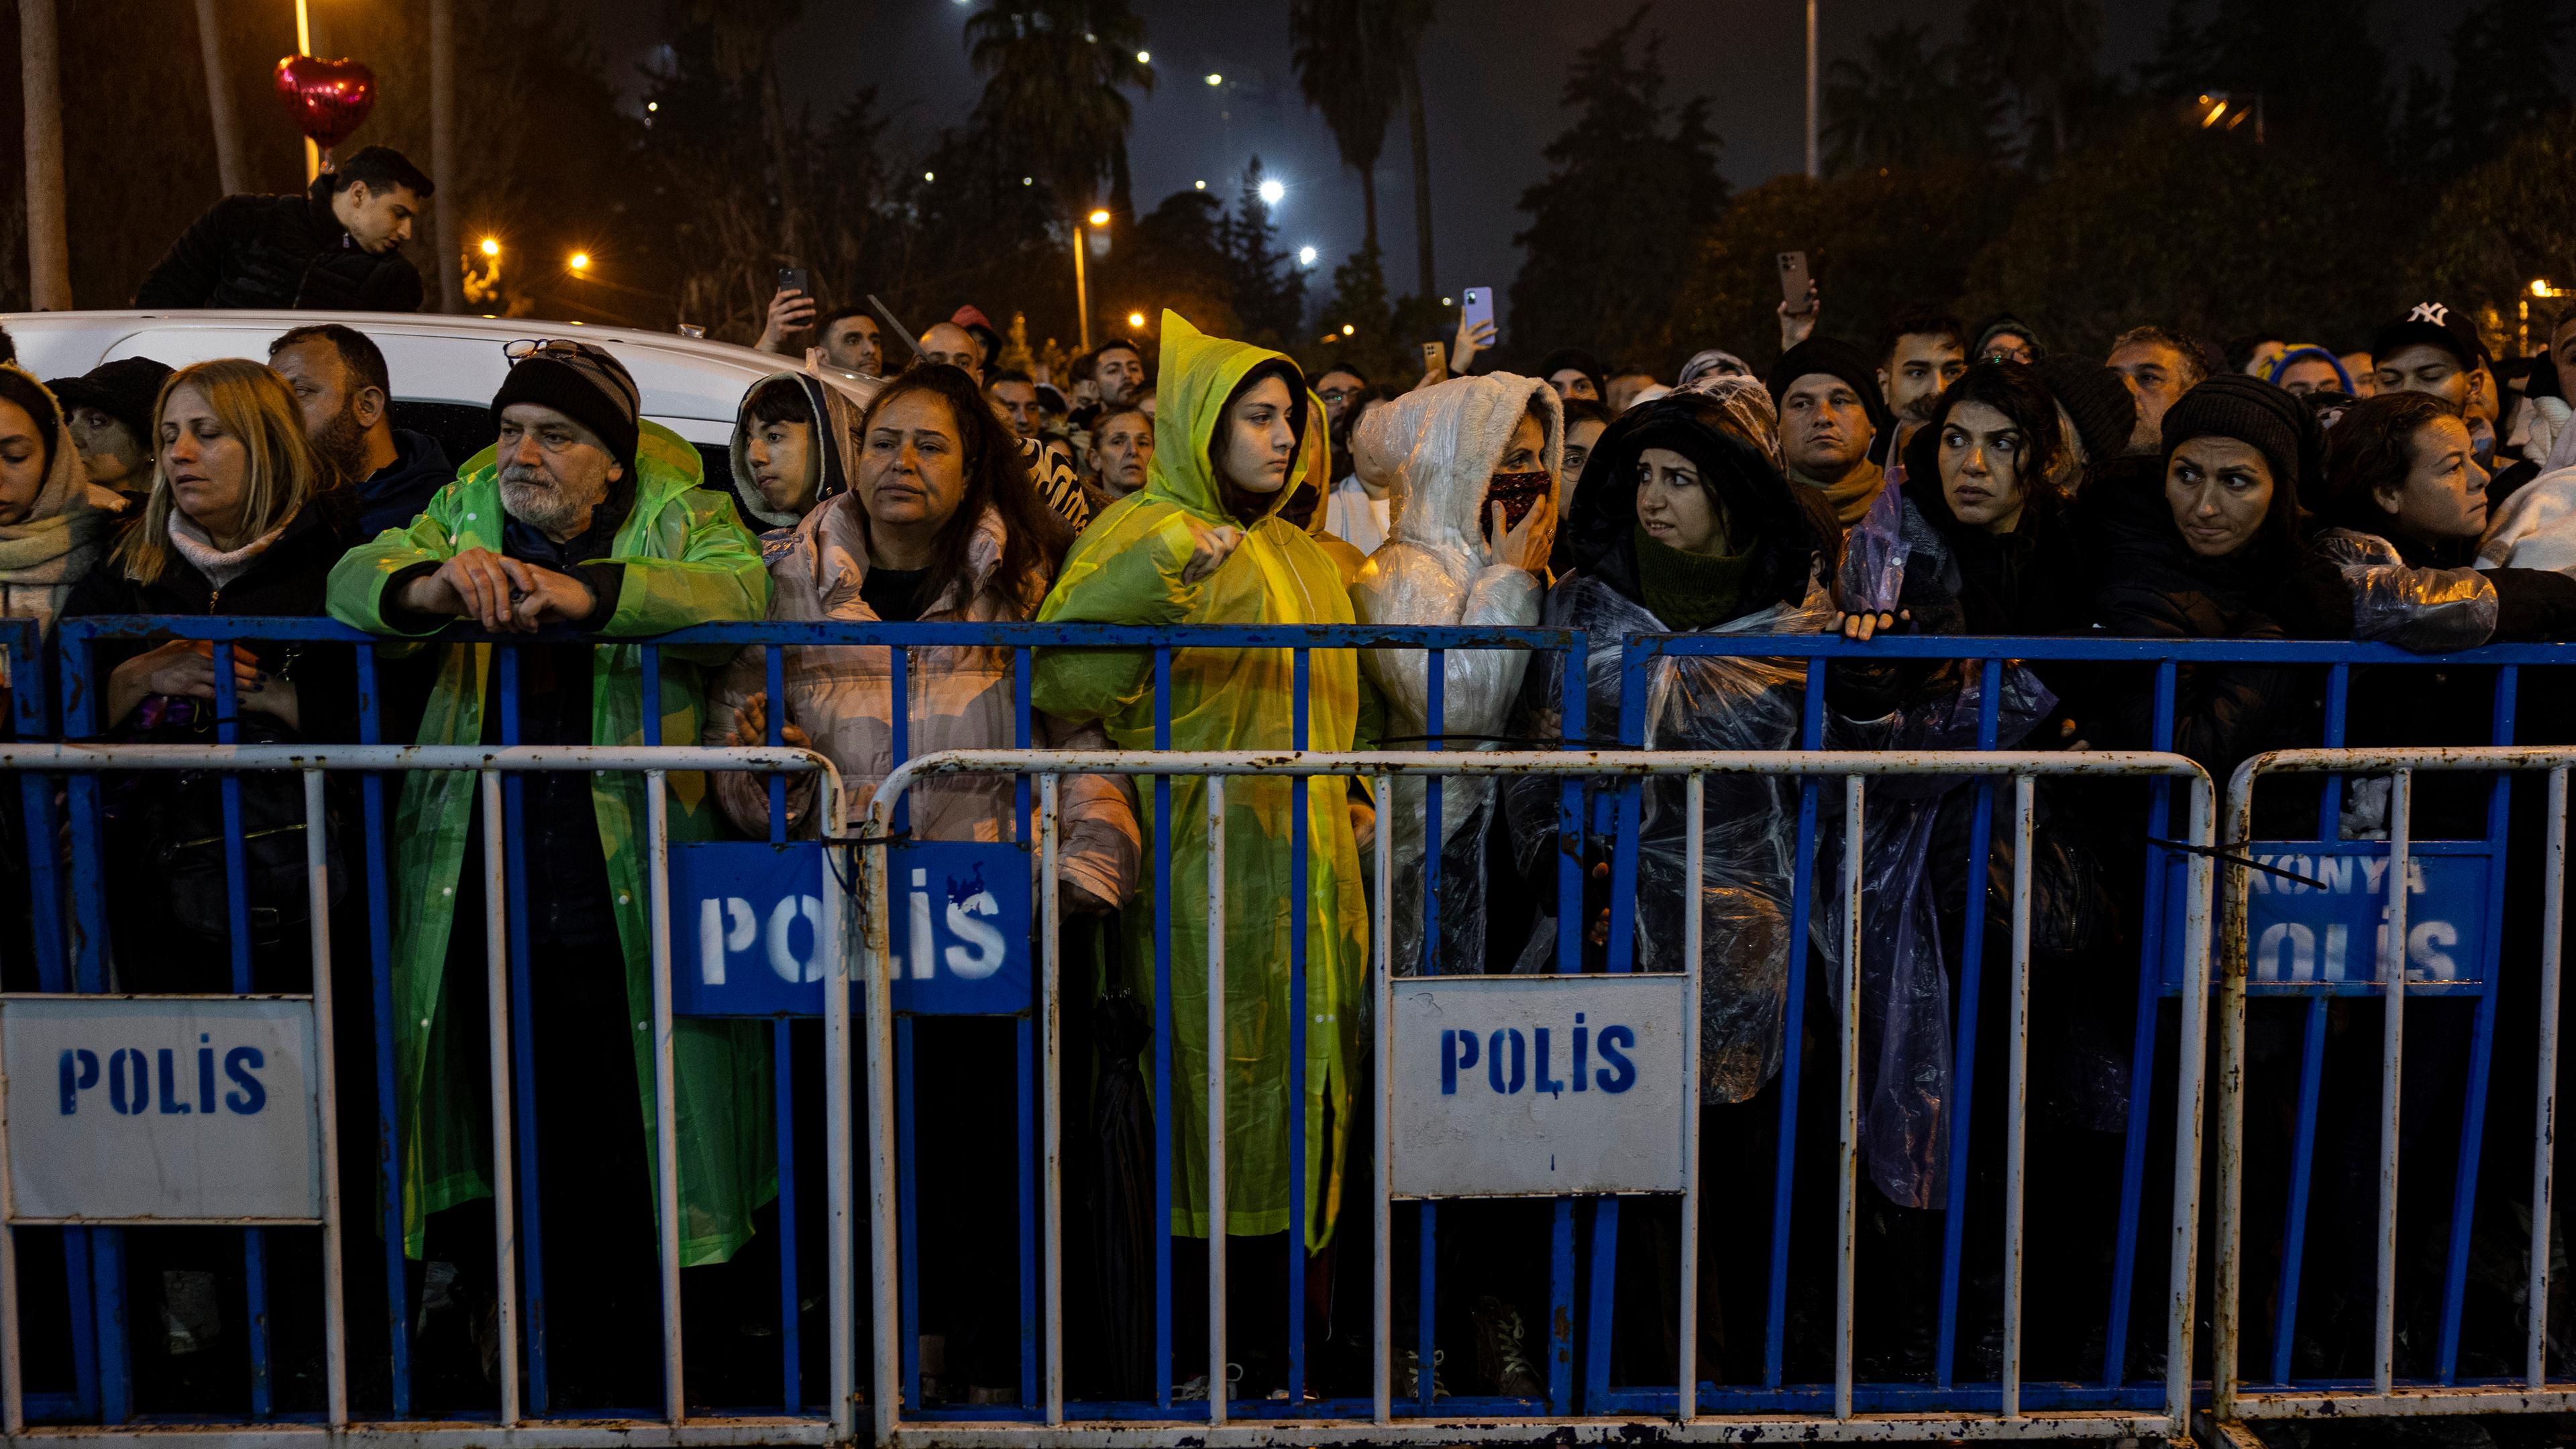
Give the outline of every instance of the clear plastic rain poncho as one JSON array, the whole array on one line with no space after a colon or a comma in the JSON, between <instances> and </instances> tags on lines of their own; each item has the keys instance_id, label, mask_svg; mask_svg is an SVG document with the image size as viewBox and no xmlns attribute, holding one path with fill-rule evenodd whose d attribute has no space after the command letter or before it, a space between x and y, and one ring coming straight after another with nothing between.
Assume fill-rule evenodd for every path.
<instances>
[{"instance_id":1,"label":"clear plastic rain poncho","mask_svg":"<svg viewBox=\"0 0 2576 1449\"><path fill-rule=\"evenodd\" d=\"M1540 621L1544 590L1539 574L1500 561L1486 531L1488 487L1523 417L1537 416L1544 436L1542 464L1552 478L1561 456L1561 402L1543 381L1499 373L1457 379L1414 392L1368 412L1353 443L1354 464L1363 480L1387 487L1392 505L1391 537L1375 551L1350 592L1359 621L1371 625L1531 627ZM1385 697L1390 743L1415 742L1436 733L1452 748L1494 749L1521 688L1530 654L1520 649L1458 649L1444 654L1442 719L1436 732L1429 719L1427 652L1415 650L1370 650L1362 666ZM1492 779L1457 777L1442 782L1439 971L1481 973L1487 952L1486 851L1494 816ZM1381 808L1380 827L1394 830L1393 962L1396 975L1420 974L1423 958L1427 791L1423 778L1396 779L1392 810ZM1553 533L1552 515L1534 521L1533 559L1545 559Z\"/></svg>"},{"instance_id":2,"label":"clear plastic rain poncho","mask_svg":"<svg viewBox=\"0 0 2576 1449\"><path fill-rule=\"evenodd\" d=\"M1935 891L1932 849L1944 799L1971 784L1961 776L1873 778L1864 788L1860 981L1861 1166L1890 1202L1923 1209L1946 1201L1947 1119L1952 1080L1953 1002ZM1936 577L1954 572L1945 547L1895 489L1882 494L1848 538L1841 576L1843 596L1852 609L1894 609L1909 568ZM1831 718L1837 748L1869 750L1973 749L1977 745L1981 671L1968 667L1945 675L1954 682L1877 719ZM1842 962L1847 910L1839 896L1844 843L1839 809L1822 812L1812 935L1825 961ZM2055 706L2055 698L2026 668L2010 664L2002 670L1996 744L2013 747ZM1983 909L1982 881L1970 880L1970 909ZM1830 995L1840 1011L1842 972L1829 974ZM2009 851L2009 839L1996 841L1997 856Z\"/></svg>"},{"instance_id":3,"label":"clear plastic rain poncho","mask_svg":"<svg viewBox=\"0 0 2576 1449\"><path fill-rule=\"evenodd\" d=\"M2313 556L2338 566L2351 592L2354 640L2391 643L2413 652L2438 653L2481 646L2492 638L2502 611L2495 583L2475 568L2409 567L2388 539L2343 528L2326 529L2312 543Z\"/></svg>"},{"instance_id":4,"label":"clear plastic rain poncho","mask_svg":"<svg viewBox=\"0 0 2576 1449\"><path fill-rule=\"evenodd\" d=\"M1721 491L1732 526L1756 544L1742 613L1704 632L1748 635L1814 633L1833 619L1832 601L1812 576L1817 556L1831 546L1819 517L1798 503L1777 464L1776 431L1767 394L1745 379L1721 395L1680 393L1627 412L1599 439L1560 536L1558 581L1548 595L1545 625L1586 631L1586 738L1605 746L1618 740L1623 641L1631 634L1672 632L1640 600L1631 543L1638 455L1646 448L1669 448L1692 457ZM1709 1105L1753 1097L1778 1069L1789 963L1798 788L1794 780L1721 774L1706 779L1702 827L1701 1100ZM1642 743L1656 749L1764 750L1796 747L1803 719L1806 675L1803 660L1662 656L1650 663ZM1685 781L1674 777L1643 782L1635 924L1636 966L1649 971L1682 970L1683 902L1688 901ZM1505 815L1520 877L1543 907L1518 970L1555 969L1559 782L1520 777L1504 787ZM1531 661L1513 733L1542 741L1563 737L1564 656L1549 652ZM1600 950L1608 897L1590 868L1607 860L1607 841L1585 846L1587 955Z\"/></svg>"}]
</instances>

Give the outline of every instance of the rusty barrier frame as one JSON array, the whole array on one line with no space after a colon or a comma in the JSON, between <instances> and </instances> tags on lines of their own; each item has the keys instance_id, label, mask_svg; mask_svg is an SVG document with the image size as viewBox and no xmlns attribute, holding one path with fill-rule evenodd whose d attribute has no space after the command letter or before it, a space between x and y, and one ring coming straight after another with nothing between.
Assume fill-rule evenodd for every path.
<instances>
[{"instance_id":1,"label":"rusty barrier frame","mask_svg":"<svg viewBox=\"0 0 2576 1449\"><path fill-rule=\"evenodd\" d=\"M298 772L303 782L319 1093L323 1162L326 1413L323 1421L53 1427L26 1423L14 1229L0 1221L0 1433L8 1444L63 1443L118 1449L178 1441L246 1448L310 1440L396 1449L462 1445L562 1449L838 1444L855 1439L853 1193L847 1122L851 1111L850 930L839 889L822 890L823 916L816 934L827 1000L844 1004L824 1013L831 1369L830 1412L808 1417L691 1418L684 1393L676 1153L667 773L714 771L821 775L833 834L847 807L837 769L821 753L792 747L612 746L183 745L27 743L0 745L0 769L33 781L43 774L197 770ZM324 775L333 772L451 771L480 777L486 876L487 1026L493 1045L493 1205L501 1353L499 1415L365 1424L350 1421L331 1035L330 930ZM652 961L656 1089L656 1234L662 1316L662 1419L528 1419L522 1404L509 1053L503 776L516 771L639 772L647 776L647 887L654 893ZM0 1171L5 1171L6 1129L0 1123Z\"/></svg>"},{"instance_id":2,"label":"rusty barrier frame","mask_svg":"<svg viewBox=\"0 0 2576 1449\"><path fill-rule=\"evenodd\" d=\"M1543 1434L1558 1443L1733 1443L1788 1436L1831 1443L1960 1438L2187 1438L2191 1418L2206 990L2185 991L2179 1070L2165 1400L2161 1412L2023 1413L2019 1404L2021 1186L2030 922L2029 848L2036 778L2138 776L2185 780L2191 789L2183 956L2186 979L2207 979L2212 936L2215 788L2198 764L2172 753L2100 751L1720 752L1533 751L1439 752L956 750L911 758L875 790L865 831L862 986L865 1002L872 1319L870 1425L876 1446L1029 1445L1052 1449L1209 1449L1358 1444L1506 1444ZM1842 876L1850 928L1844 936L1835 1370L1831 1416L1705 1414L1698 1405L1710 1388L1685 1367L1670 1416L1396 1418L1392 1381L1389 1119L1392 983L1384 971L1392 934L1393 830L1378 829L1370 979L1377 1061L1373 1394L1369 1418L1231 1418L1226 1388L1225 1314L1210 1315L1208 1403L1174 1419L1067 1421L1063 1378L1061 1010L1056 940L1059 783L1064 774L1208 777L1211 812L1221 811L1225 776L1366 777L1385 799L1397 776L1685 777L1689 868L1701 871L1702 778L1719 773L1843 778L1846 842ZM1863 781L1896 775L2010 777L2016 788L2004 1379L1999 1414L1854 1412L1852 1327L1857 1236L1859 973ZM901 1247L897 1234L888 839L896 810L913 784L950 774L1036 774L1039 787L1039 966L1042 1063L1043 1421L906 1420L897 1329ZM1687 1134L1679 1363L1695 1367L1697 1148ZM1210 1195L1222 1202L1224 1114L1210 1110ZM1210 935L1222 932L1222 848L1210 850ZM1223 1236L1209 1238L1211 1297L1224 1293ZM1699 947L1698 912L1685 920L1685 956ZM1212 1023L1222 1009L1222 982L1209 992ZM1212 962L1222 964L1222 938L1211 941ZM1684 1113L1695 1133L1696 1094Z\"/></svg>"},{"instance_id":3,"label":"rusty barrier frame","mask_svg":"<svg viewBox=\"0 0 2576 1449\"><path fill-rule=\"evenodd\" d=\"M2210 1416L2221 1433L2247 1419L2576 1412L2576 1381L2548 1379L2546 1363L2556 1094L2570 771L2576 768L2576 747L2490 746L2283 749L2258 755L2240 764L2227 786L2228 841L2252 839L2254 788L2264 777L2287 774L2386 775L2392 779L2388 815L2389 881L2406 881L2411 850L2412 796L2415 773L2548 774L2539 978L2538 1047L2524 1373L2518 1382L2400 1382L2395 1374L2400 1078L2404 1047L2408 891L2392 887L2378 960L2382 1016L2371 1383L2366 1387L2305 1385L2246 1387L2240 1371L2241 1299L2245 1279L2244 1144L2246 1017L2249 995L2249 873L2233 864L2221 897L2221 967L2216 1035L2216 1242Z\"/></svg>"}]
</instances>

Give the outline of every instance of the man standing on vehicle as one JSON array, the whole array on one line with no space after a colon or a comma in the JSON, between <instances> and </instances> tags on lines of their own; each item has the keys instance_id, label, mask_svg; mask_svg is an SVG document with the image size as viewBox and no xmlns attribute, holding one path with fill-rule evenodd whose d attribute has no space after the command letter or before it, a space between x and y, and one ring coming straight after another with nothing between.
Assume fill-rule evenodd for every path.
<instances>
[{"instance_id":1,"label":"man standing on vehicle","mask_svg":"<svg viewBox=\"0 0 2576 1449\"><path fill-rule=\"evenodd\" d=\"M369 145L314 181L303 196L234 195L220 200L185 231L137 289L133 305L144 308L302 309L407 312L419 311L425 296L420 274L399 249L412 238L415 221L435 191L431 180L397 150Z\"/></svg>"}]
</instances>

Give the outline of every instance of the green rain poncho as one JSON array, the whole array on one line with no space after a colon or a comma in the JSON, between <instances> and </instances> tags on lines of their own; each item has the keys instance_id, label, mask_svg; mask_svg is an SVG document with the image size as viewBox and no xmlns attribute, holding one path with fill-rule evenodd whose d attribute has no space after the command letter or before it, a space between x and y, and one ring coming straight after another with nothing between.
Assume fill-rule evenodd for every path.
<instances>
[{"instance_id":1,"label":"green rain poncho","mask_svg":"<svg viewBox=\"0 0 2576 1449\"><path fill-rule=\"evenodd\" d=\"M1290 1229L1290 1012L1305 1014L1305 1158L1310 1248L1329 1240L1339 1206L1366 961L1366 909L1344 781L1317 778L1308 790L1307 1000L1289 1000L1291 781L1250 775L1228 780L1226 829L1227 1233L1266 1235ZM1165 311L1154 456L1147 486L1108 508L1075 543L1039 616L1042 621L1159 625L1345 625L1355 620L1337 565L1307 533L1277 515L1295 487L1283 488L1219 569L1195 584L1180 581L1198 528L1233 525L1209 459L1227 397L1249 371L1281 354L1204 336L1181 317ZM1175 779L1170 876L1148 874L1121 919L1119 962L1131 991L1150 1007L1155 989L1154 928L1157 892L1171 892L1173 1231L1189 1237L1210 1235L1206 1190L1206 835L1203 779ZM1292 745L1291 655L1288 650L1176 650L1172 665L1171 747L1177 750L1278 749ZM1153 672L1150 653L1047 651L1035 665L1034 706L1071 720L1099 719L1119 749L1154 748ZM1311 653L1309 748L1354 748L1362 689L1351 651ZM1157 829L1151 788L1142 791L1148 837Z\"/></svg>"},{"instance_id":2,"label":"green rain poncho","mask_svg":"<svg viewBox=\"0 0 2576 1449\"><path fill-rule=\"evenodd\" d=\"M488 1124L474 1092L481 1066L471 1048L484 1023L455 1016L447 977L455 898L478 781L468 772L411 772L404 777L398 815L392 962L407 1251L420 1256L424 1215L490 1194ZM642 649L620 641L705 622L761 620L771 588L757 544L738 522L727 495L699 488L703 463L692 444L648 421L639 440L636 500L605 561L625 566L617 610L593 651L593 743L642 744ZM682 1263L723 1262L752 1235L751 1213L776 1192L767 1032L758 1022L675 1022ZM330 575L329 609L337 620L379 634L399 633L383 618L382 586L397 571L476 547L501 552L504 513L491 449L486 448L404 530L389 530L345 555ZM627 970L627 999L636 1021L649 1021L652 1007L643 774L605 771L591 775L591 789ZM417 742L468 745L483 740L483 703L494 665L492 646L446 646ZM662 743L695 744L703 716L702 670L728 661L733 645L664 649L660 691ZM705 775L667 775L668 832L675 842L710 838L714 822ZM650 1034L636 1033L635 1059L648 1164L656 1150Z\"/></svg>"}]
</instances>

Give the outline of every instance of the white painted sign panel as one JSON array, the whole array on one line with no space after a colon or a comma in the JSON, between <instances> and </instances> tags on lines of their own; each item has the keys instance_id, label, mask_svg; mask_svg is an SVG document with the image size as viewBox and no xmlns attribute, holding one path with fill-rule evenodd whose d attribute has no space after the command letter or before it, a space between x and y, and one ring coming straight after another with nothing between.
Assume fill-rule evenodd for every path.
<instances>
[{"instance_id":1,"label":"white painted sign panel","mask_svg":"<svg viewBox=\"0 0 2576 1449\"><path fill-rule=\"evenodd\" d=\"M1683 1052L1697 1033L1683 1029L1684 982L1678 974L1403 978L1394 988L1393 1193L1403 1197L1510 1196L1682 1191L1683 1183Z\"/></svg>"},{"instance_id":2,"label":"white painted sign panel","mask_svg":"<svg viewBox=\"0 0 2576 1449\"><path fill-rule=\"evenodd\" d=\"M308 998L128 997L47 994L0 997L0 1083L4 1081L10 1221L223 1221L318 1222L322 1215L322 1153L316 1095L314 1010Z\"/></svg>"}]
</instances>

